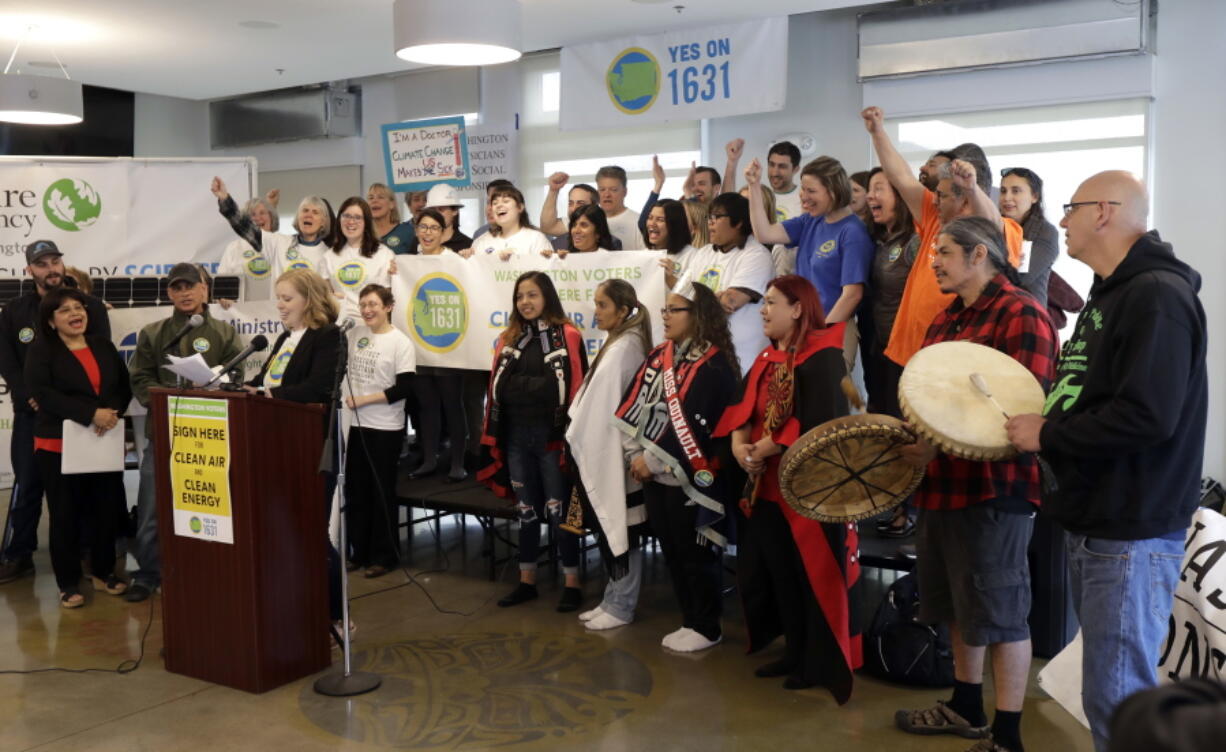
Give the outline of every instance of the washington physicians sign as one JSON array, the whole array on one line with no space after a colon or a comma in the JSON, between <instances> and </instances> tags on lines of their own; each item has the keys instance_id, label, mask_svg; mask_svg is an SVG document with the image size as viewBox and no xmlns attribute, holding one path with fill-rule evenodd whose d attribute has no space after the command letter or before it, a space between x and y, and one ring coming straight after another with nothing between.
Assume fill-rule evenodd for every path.
<instances>
[{"instance_id":1,"label":"washington physicians sign","mask_svg":"<svg viewBox=\"0 0 1226 752\"><path fill-rule=\"evenodd\" d=\"M786 16L743 23L564 47L561 54L561 129L572 130L717 117L780 110L786 102L788 23Z\"/></svg>"}]
</instances>

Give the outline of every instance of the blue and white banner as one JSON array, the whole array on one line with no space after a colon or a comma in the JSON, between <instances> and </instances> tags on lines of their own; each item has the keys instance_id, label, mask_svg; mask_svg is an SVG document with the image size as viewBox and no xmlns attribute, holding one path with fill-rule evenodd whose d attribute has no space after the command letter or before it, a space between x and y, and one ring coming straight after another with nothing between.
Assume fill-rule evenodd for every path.
<instances>
[{"instance_id":1,"label":"blue and white banner","mask_svg":"<svg viewBox=\"0 0 1226 752\"><path fill-rule=\"evenodd\" d=\"M496 342L509 323L516 279L526 271L542 270L551 277L567 315L582 334L591 360L604 342L604 333L596 327L593 315L595 290L604 280L623 279L635 287L639 301L649 309L657 342L662 332L658 312L664 303L666 290L660 251L598 251L557 257L518 256L504 262L493 256L476 256L466 259L450 251L437 255L404 255L396 257L397 273L391 277L395 304L393 323L413 340L418 365L485 370L490 369Z\"/></svg>"},{"instance_id":2,"label":"blue and white banner","mask_svg":"<svg viewBox=\"0 0 1226 752\"><path fill-rule=\"evenodd\" d=\"M563 47L561 54L561 101L560 126L565 131L717 117L781 110L785 104L787 73L788 18L781 17L652 35L641 35L603 42Z\"/></svg>"},{"instance_id":3,"label":"blue and white banner","mask_svg":"<svg viewBox=\"0 0 1226 752\"><path fill-rule=\"evenodd\" d=\"M464 116L385 124L381 127L383 152L388 185L396 192L424 190L439 183L460 187L470 185L468 141Z\"/></svg>"}]
</instances>

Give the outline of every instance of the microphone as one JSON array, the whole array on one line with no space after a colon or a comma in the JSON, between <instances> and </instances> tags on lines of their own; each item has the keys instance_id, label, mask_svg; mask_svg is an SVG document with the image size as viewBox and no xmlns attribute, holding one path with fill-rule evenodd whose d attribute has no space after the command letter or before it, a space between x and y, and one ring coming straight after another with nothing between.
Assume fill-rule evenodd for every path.
<instances>
[{"instance_id":1,"label":"microphone","mask_svg":"<svg viewBox=\"0 0 1226 752\"><path fill-rule=\"evenodd\" d=\"M204 323L204 317L200 314L193 314L188 320L182 328L163 349L164 353L169 352L176 347L183 338L192 330L200 326Z\"/></svg>"},{"instance_id":2,"label":"microphone","mask_svg":"<svg viewBox=\"0 0 1226 752\"><path fill-rule=\"evenodd\" d=\"M343 334L354 328L356 325L355 319L349 318L339 326L339 332Z\"/></svg>"},{"instance_id":3,"label":"microphone","mask_svg":"<svg viewBox=\"0 0 1226 752\"><path fill-rule=\"evenodd\" d=\"M222 366L222 368L214 378L204 386L208 387L220 380L223 376L235 368L239 366L242 362L253 354L265 350L268 346L268 341L265 335L260 334L255 336L249 344L237 355Z\"/></svg>"}]
</instances>

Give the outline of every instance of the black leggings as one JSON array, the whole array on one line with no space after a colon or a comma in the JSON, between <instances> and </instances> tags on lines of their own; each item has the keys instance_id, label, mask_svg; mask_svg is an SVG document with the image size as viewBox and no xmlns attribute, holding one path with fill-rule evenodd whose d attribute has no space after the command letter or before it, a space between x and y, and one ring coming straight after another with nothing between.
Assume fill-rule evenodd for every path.
<instances>
[{"instance_id":1,"label":"black leggings","mask_svg":"<svg viewBox=\"0 0 1226 752\"><path fill-rule=\"evenodd\" d=\"M350 428L346 448L346 517L348 528L348 539L352 561L360 566L380 565L392 569L398 564L398 511L395 488L403 430L382 430L355 426Z\"/></svg>"},{"instance_id":2,"label":"black leggings","mask_svg":"<svg viewBox=\"0 0 1226 752\"><path fill-rule=\"evenodd\" d=\"M118 473L61 474L61 453L40 450L35 453L46 493L49 515L50 552L57 585L61 591L78 591L82 574L80 550L82 525L88 533L92 574L104 581L113 574L116 559L115 542L118 522L113 494L117 486L122 489L122 475Z\"/></svg>"},{"instance_id":3,"label":"black leggings","mask_svg":"<svg viewBox=\"0 0 1226 752\"><path fill-rule=\"evenodd\" d=\"M436 462L440 442L442 423L445 419L450 443L450 472L457 473L463 469L467 431L462 393L463 371L459 369L424 367L419 367L413 382L419 407L420 427L420 447L423 454L422 467L433 468Z\"/></svg>"}]
</instances>

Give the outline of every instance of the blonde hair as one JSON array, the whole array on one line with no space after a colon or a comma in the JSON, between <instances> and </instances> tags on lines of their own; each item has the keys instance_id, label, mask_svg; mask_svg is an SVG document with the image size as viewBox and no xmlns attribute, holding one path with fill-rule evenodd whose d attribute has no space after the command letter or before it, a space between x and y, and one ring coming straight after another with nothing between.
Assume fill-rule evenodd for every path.
<instances>
[{"instance_id":1,"label":"blonde hair","mask_svg":"<svg viewBox=\"0 0 1226 752\"><path fill-rule=\"evenodd\" d=\"M707 221L708 217L708 207L704 202L686 200L682 202L691 227L692 236L692 245L696 248L701 248L709 244Z\"/></svg>"},{"instance_id":2,"label":"blonde hair","mask_svg":"<svg viewBox=\"0 0 1226 752\"><path fill-rule=\"evenodd\" d=\"M304 320L309 328L316 329L335 321L339 311L337 303L326 281L312 270L298 268L285 271L277 280L278 285L282 282L288 282L306 301L306 308L304 312Z\"/></svg>"},{"instance_id":3,"label":"blonde hair","mask_svg":"<svg viewBox=\"0 0 1226 752\"><path fill-rule=\"evenodd\" d=\"M390 202L391 206L389 210L389 218L393 224L397 225L401 223L401 216L399 210L399 204L396 195L386 184L375 182L369 186L366 193L368 202L370 194L377 192L382 192Z\"/></svg>"},{"instance_id":4,"label":"blonde hair","mask_svg":"<svg viewBox=\"0 0 1226 752\"><path fill-rule=\"evenodd\" d=\"M89 274L79 268L72 266L65 266L65 274L71 277L76 281L78 290L88 295L93 293L93 281Z\"/></svg>"}]
</instances>

